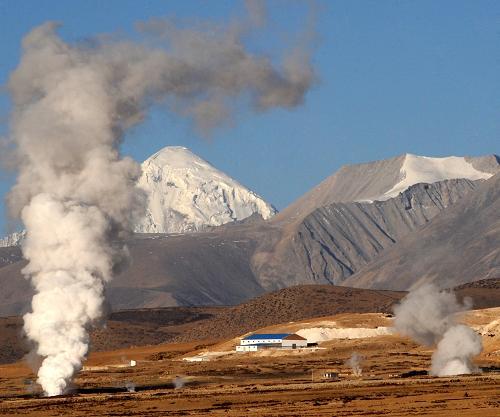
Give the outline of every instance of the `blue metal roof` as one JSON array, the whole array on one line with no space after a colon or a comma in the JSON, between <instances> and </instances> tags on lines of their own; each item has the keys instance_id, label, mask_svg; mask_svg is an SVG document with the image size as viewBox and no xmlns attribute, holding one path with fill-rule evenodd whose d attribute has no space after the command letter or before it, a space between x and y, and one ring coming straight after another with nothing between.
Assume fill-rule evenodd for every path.
<instances>
[{"instance_id":1,"label":"blue metal roof","mask_svg":"<svg viewBox=\"0 0 500 417\"><path fill-rule=\"evenodd\" d=\"M242 340L251 340L270 339L282 339L290 335L291 334L285 333L282 333L278 334L253 334L246 337Z\"/></svg>"}]
</instances>

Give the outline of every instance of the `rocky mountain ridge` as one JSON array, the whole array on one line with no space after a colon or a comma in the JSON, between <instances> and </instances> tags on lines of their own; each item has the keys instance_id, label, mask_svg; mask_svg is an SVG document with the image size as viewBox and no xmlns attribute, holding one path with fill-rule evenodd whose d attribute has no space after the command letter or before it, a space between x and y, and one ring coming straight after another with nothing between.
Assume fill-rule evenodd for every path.
<instances>
[{"instance_id":1,"label":"rocky mountain ridge","mask_svg":"<svg viewBox=\"0 0 500 417\"><path fill-rule=\"evenodd\" d=\"M395 197L366 202L369 185L377 186L383 194L402 181L400 173L405 157L341 169L342 174L333 174L332 186L338 193L334 195L318 186L308 195L327 198L309 200L302 198L278 215L266 221L243 220L194 232L177 234L135 234L127 242L131 255L131 266L109 283L106 289L110 310L162 307L166 306L223 305L238 304L248 299L276 289L303 284L335 284L387 288L398 281L397 289L405 290L421 278L450 286L493 276L499 269L496 248L500 247L500 231L498 227L498 195L490 185L497 180L498 175L492 177L496 164L498 172L498 156L471 159L463 158L459 164L466 163L488 175L490 179L446 179L438 182L413 184ZM19 247L0 248L0 315L19 314L28 310L31 292L28 282L20 276L24 264ZM406 240L428 238L427 246L445 260L438 269L432 264L440 262L429 252L415 250ZM380 267L384 278L380 281L380 274L365 275L383 259L388 259L384 265L406 265L405 269ZM411 265L429 265L430 276L419 272ZM470 243L470 247L446 243L450 240ZM355 195L364 201L344 201ZM455 263L463 269L457 277ZM294 215L293 206L299 209L299 216ZM433 246L432 241L439 242L439 249ZM454 207L460 207L458 218ZM400 248L407 248L401 252L394 252ZM339 200L319 205L328 200ZM389 259L389 253L398 253Z\"/></svg>"},{"instance_id":2,"label":"rocky mountain ridge","mask_svg":"<svg viewBox=\"0 0 500 417\"><path fill-rule=\"evenodd\" d=\"M368 202L335 203L316 209L305 217L301 222L288 225L278 242L262 251L258 247L254 259L254 268L263 284L272 288L280 288L290 281L302 284L324 284L328 283L337 285L374 259L405 236L432 220L437 214L459 201L478 186L478 182L462 179L440 181L432 184L414 184L396 197L382 201Z\"/></svg>"},{"instance_id":3,"label":"rocky mountain ridge","mask_svg":"<svg viewBox=\"0 0 500 417\"><path fill-rule=\"evenodd\" d=\"M399 243L385 252L344 281L343 285L366 288L407 289L426 281L434 281L438 276L440 284L444 286L464 284L475 280L500 277L500 173L484 182L475 192L469 194L448 209L439 214L428 224L401 239Z\"/></svg>"}]
</instances>

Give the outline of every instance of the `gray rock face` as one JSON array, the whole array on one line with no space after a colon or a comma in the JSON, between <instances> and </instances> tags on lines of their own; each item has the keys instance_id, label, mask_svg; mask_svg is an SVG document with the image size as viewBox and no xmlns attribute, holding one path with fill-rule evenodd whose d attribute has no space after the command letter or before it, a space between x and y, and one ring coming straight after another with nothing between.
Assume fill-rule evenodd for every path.
<instances>
[{"instance_id":1,"label":"gray rock face","mask_svg":"<svg viewBox=\"0 0 500 417\"><path fill-rule=\"evenodd\" d=\"M477 170L493 174L495 174L499 172L500 161L500 157L497 155L486 155L488 156L476 157L465 157L466 161L471 163L472 166Z\"/></svg>"},{"instance_id":2,"label":"gray rock face","mask_svg":"<svg viewBox=\"0 0 500 417\"><path fill-rule=\"evenodd\" d=\"M375 258L399 239L427 222L440 211L462 198L472 186L470 179L488 178L500 170L500 161L498 156L430 158L407 154L390 159L343 167L273 218L268 223L278 229L272 242L264 240L252 258L253 269L264 287L270 289L305 283L339 283ZM435 179L444 178L443 182Z\"/></svg>"},{"instance_id":3,"label":"gray rock face","mask_svg":"<svg viewBox=\"0 0 500 417\"><path fill-rule=\"evenodd\" d=\"M344 285L367 288L408 289L421 282L430 281L436 282L443 288L483 279L500 277L500 173L482 184L477 191L469 194L455 205L438 215L425 226L402 239L397 245L382 254L356 274L344 281Z\"/></svg>"},{"instance_id":4,"label":"gray rock face","mask_svg":"<svg viewBox=\"0 0 500 417\"><path fill-rule=\"evenodd\" d=\"M395 244L402 238L427 222L447 207L457 202L476 187L476 182L458 179L430 184L416 184L395 198L371 203L335 203L315 210L303 219L299 224L288 230L279 243L266 253L258 253L254 258L254 267L261 282L267 288L287 286L291 281L295 284L314 283L322 284L327 283L338 284L377 257L381 252Z\"/></svg>"}]
</instances>

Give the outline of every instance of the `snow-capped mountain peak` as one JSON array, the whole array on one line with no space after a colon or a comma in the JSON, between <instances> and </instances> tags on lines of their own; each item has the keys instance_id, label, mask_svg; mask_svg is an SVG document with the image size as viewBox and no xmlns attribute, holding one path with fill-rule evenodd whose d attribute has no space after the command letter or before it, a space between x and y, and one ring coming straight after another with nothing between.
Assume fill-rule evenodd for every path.
<instances>
[{"instance_id":1,"label":"snow-capped mountain peak","mask_svg":"<svg viewBox=\"0 0 500 417\"><path fill-rule=\"evenodd\" d=\"M265 220L275 214L276 210L259 196L184 147L176 146L163 148L145 161L142 165L143 173L138 185L147 192L149 199L146 216L135 228L136 232L151 233L179 233L199 230L209 226L216 226L238 220L244 219L255 213L260 214Z\"/></svg>"}]
</instances>

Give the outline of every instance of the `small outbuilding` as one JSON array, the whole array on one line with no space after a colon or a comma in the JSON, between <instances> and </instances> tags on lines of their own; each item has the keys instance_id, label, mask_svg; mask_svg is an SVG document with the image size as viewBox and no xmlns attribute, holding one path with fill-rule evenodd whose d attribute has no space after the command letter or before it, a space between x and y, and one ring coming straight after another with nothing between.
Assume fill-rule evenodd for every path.
<instances>
[{"instance_id":1,"label":"small outbuilding","mask_svg":"<svg viewBox=\"0 0 500 417\"><path fill-rule=\"evenodd\" d=\"M307 347L308 345L307 339L299 335L295 334L290 334L282 339L282 347L285 348L293 348L291 349L302 348Z\"/></svg>"},{"instance_id":2,"label":"small outbuilding","mask_svg":"<svg viewBox=\"0 0 500 417\"><path fill-rule=\"evenodd\" d=\"M253 334L241 339L240 344L236 346L236 351L254 351L273 348L278 349L289 349L304 348L308 346L307 339L304 338L296 334L280 333L278 334Z\"/></svg>"}]
</instances>

